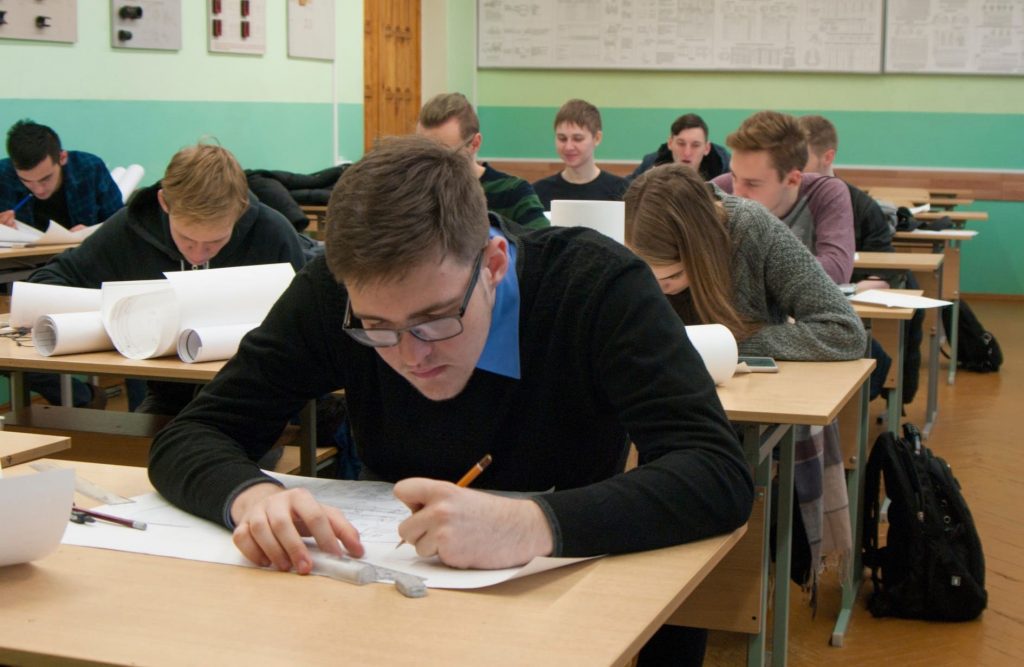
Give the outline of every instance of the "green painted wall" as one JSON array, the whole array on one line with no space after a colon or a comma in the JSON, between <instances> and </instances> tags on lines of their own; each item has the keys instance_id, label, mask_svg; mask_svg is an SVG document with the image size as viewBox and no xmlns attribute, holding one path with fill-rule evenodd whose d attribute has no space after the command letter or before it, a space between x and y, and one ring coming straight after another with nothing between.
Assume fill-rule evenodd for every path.
<instances>
[{"instance_id":1,"label":"green painted wall","mask_svg":"<svg viewBox=\"0 0 1024 667\"><path fill-rule=\"evenodd\" d=\"M665 140L672 120L686 110L700 113L710 125L712 140L721 143L751 112L768 108L796 114L820 113L832 119L840 134L839 165L996 170L1002 172L1024 170L1024 88L1020 77L967 77L945 76L781 74L763 73L523 70L476 70L477 101L485 140L481 158L556 159L551 124L558 107L571 96L585 98L601 108L605 135L597 157L608 160L638 160ZM971 226L982 233L964 246L963 292L1024 294L1024 260L1010 249L1024 247L1024 203L978 202L974 209L988 211L991 220ZM464 21L463 30L475 29L473 21Z\"/></svg>"},{"instance_id":2,"label":"green painted wall","mask_svg":"<svg viewBox=\"0 0 1024 667\"><path fill-rule=\"evenodd\" d=\"M123 50L110 48L110 2L79 0L78 41L72 45L0 39L0 58L9 65L0 107L0 127L5 128L19 118L30 117L57 129L65 146L97 153L111 166L139 162L146 170L146 183L158 178L171 155L181 147L211 136L235 153L244 167L312 171L331 165L335 154L332 142L332 80L336 76L339 124L338 156L355 160L362 154L362 0L336 0L336 71L330 62L288 58L287 51L286 2L267 2L266 52L262 57L208 53L205 2L182 2L182 48L178 51Z\"/></svg>"}]
</instances>

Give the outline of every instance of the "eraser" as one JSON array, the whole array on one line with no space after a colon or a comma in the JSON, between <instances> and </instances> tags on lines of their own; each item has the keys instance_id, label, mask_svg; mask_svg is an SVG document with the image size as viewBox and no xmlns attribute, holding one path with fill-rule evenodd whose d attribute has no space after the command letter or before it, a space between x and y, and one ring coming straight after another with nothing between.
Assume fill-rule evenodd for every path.
<instances>
[{"instance_id":1,"label":"eraser","mask_svg":"<svg viewBox=\"0 0 1024 667\"><path fill-rule=\"evenodd\" d=\"M412 575L396 572L393 576L396 587L401 594L407 597L414 598L425 597L427 594L427 588L422 578Z\"/></svg>"}]
</instances>

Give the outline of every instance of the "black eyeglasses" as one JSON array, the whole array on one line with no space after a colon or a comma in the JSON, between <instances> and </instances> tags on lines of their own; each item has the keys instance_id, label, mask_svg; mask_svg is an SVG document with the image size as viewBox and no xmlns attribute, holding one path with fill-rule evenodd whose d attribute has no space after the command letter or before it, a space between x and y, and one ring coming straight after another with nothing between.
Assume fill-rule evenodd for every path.
<instances>
[{"instance_id":1,"label":"black eyeglasses","mask_svg":"<svg viewBox=\"0 0 1024 667\"><path fill-rule=\"evenodd\" d=\"M457 336L463 332L462 320L478 280L485 248L478 256L473 266L470 280L457 315L449 315L421 322L411 326L394 329L384 328L360 328L351 326L352 313L350 297L347 301L343 329L348 335L361 344L372 347L391 347L397 345L403 332L407 331L419 340L426 342L434 342L446 340Z\"/></svg>"}]
</instances>

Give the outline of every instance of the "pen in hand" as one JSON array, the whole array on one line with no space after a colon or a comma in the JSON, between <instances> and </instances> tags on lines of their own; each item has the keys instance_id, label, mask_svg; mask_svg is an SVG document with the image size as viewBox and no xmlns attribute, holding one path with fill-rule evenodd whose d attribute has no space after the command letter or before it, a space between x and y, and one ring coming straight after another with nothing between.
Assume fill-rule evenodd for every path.
<instances>
[{"instance_id":1,"label":"pen in hand","mask_svg":"<svg viewBox=\"0 0 1024 667\"><path fill-rule=\"evenodd\" d=\"M30 193L29 193L13 206L12 211L16 212L34 196Z\"/></svg>"},{"instance_id":2,"label":"pen in hand","mask_svg":"<svg viewBox=\"0 0 1024 667\"><path fill-rule=\"evenodd\" d=\"M492 456L487 454L471 468L456 482L456 486L464 488L469 486L492 462ZM396 549L400 547L406 543L404 539L396 545Z\"/></svg>"}]
</instances>

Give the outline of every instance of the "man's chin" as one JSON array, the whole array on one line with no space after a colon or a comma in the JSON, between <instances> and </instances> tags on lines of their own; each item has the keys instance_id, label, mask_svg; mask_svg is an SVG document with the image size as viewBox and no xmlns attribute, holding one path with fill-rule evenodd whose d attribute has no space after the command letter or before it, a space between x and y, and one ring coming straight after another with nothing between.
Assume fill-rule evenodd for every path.
<instances>
[{"instance_id":1,"label":"man's chin","mask_svg":"<svg viewBox=\"0 0 1024 667\"><path fill-rule=\"evenodd\" d=\"M465 388L468 382L468 378L453 378L453 370L449 367L437 377L428 379L419 378L411 374L406 375L407 380L427 399L438 402L452 399L459 395Z\"/></svg>"}]
</instances>

